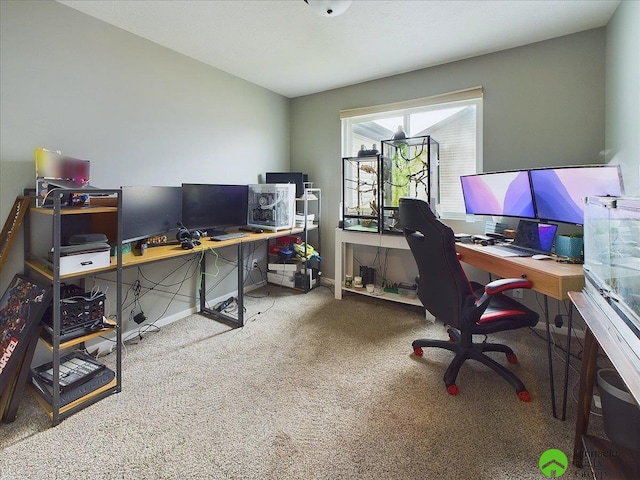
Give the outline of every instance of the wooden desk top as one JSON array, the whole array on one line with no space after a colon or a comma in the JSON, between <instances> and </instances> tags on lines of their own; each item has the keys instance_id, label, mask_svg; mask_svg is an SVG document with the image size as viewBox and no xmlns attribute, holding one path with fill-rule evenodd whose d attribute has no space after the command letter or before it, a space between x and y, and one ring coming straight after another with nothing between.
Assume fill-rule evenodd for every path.
<instances>
[{"instance_id":1,"label":"wooden desk top","mask_svg":"<svg viewBox=\"0 0 640 480\"><path fill-rule=\"evenodd\" d=\"M133 252L129 253L123 255L123 268L177 257L191 254L205 252L212 249L216 249L240 244L256 242L289 235L295 235L305 232L302 227L277 231L266 231L259 233L244 232L246 236L229 239L230 240L216 241L210 240L210 237L202 237L200 245L196 246L192 249L184 249L179 245L172 245L148 247L143 255L138 255ZM115 265L115 257L111 257L112 265Z\"/></svg>"},{"instance_id":2,"label":"wooden desk top","mask_svg":"<svg viewBox=\"0 0 640 480\"><path fill-rule=\"evenodd\" d=\"M484 250L483 246L471 244L456 243L456 249L460 256L461 261L503 278L527 278L533 282L533 290L559 300L569 299L568 291L580 291L584 285L583 265L561 263L551 260L535 260L530 257L501 257Z\"/></svg>"},{"instance_id":3,"label":"wooden desk top","mask_svg":"<svg viewBox=\"0 0 640 480\"><path fill-rule=\"evenodd\" d=\"M296 235L304 232L304 228L297 227L292 229L276 231L266 231L262 233L256 233L246 232L247 236L221 241L212 241L209 237L205 237L201 240L201 244L192 249L184 249L179 245L166 245L147 248L143 256L133 252L125 253L122 259L122 267L126 268L169 259L192 254L205 252L209 250L247 243L256 242L289 235ZM117 258L113 255L110 260L110 266L88 271L84 271L61 276L62 280L86 276L95 273L110 271L117 269ZM53 280L53 275L45 263L37 260L27 260L26 264L50 280ZM308 229L318 228L315 226Z\"/></svg>"}]
</instances>

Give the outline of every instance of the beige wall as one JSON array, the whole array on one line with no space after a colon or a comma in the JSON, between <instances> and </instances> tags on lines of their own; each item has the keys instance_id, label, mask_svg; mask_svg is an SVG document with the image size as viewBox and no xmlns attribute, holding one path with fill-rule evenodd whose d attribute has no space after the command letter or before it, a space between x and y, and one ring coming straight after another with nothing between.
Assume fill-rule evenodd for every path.
<instances>
[{"instance_id":1,"label":"beige wall","mask_svg":"<svg viewBox=\"0 0 640 480\"><path fill-rule=\"evenodd\" d=\"M621 165L625 186L625 190L628 195L640 196L640 2L627 0L622 2L607 26L606 67L606 144L607 160Z\"/></svg>"},{"instance_id":2,"label":"beige wall","mask_svg":"<svg viewBox=\"0 0 640 480\"><path fill-rule=\"evenodd\" d=\"M16 195L32 184L34 146L60 149L67 154L91 160L94 183L102 188L130 184L176 184L193 181L252 183L267 169L304 170L323 191L323 242L324 276L333 278L333 231L337 223L341 186L339 110L416 98L481 85L484 90L484 161L486 170L612 161L622 163L628 192L638 192L639 163L638 124L638 21L640 2L623 1L607 28L596 29L548 41L291 100L207 66L51 1L5 1L1 3L0 74L0 217L3 222ZM22 256L17 246L0 276L0 290L14 273L22 269Z\"/></svg>"},{"instance_id":3,"label":"beige wall","mask_svg":"<svg viewBox=\"0 0 640 480\"><path fill-rule=\"evenodd\" d=\"M91 161L92 184L104 188L116 188L122 185L179 185L184 182L257 184L260 175L268 171L288 170L289 164L289 99L135 36L56 2L2 0L1 4L0 57L0 218L4 221L16 196L25 188L34 186L34 147L60 149L65 154ZM22 241L20 237L0 275L0 291L4 291L12 275L22 270Z\"/></svg>"},{"instance_id":4,"label":"beige wall","mask_svg":"<svg viewBox=\"0 0 640 480\"><path fill-rule=\"evenodd\" d=\"M334 230L337 225L341 188L341 151L340 110L412 99L479 86L484 88L484 167L486 171L571 164L600 163L605 160L602 154L605 143L605 28L600 28L522 47L321 93L293 99L291 107L291 168L309 173L316 186L323 188L323 269L325 277L333 278L334 262ZM463 231L482 227L463 225Z\"/></svg>"}]
</instances>

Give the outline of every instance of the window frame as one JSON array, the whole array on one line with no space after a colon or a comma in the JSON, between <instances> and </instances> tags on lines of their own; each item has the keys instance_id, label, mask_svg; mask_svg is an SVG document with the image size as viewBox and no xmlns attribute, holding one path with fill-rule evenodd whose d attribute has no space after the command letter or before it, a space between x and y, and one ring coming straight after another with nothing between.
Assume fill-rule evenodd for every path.
<instances>
[{"instance_id":1,"label":"window frame","mask_svg":"<svg viewBox=\"0 0 640 480\"><path fill-rule=\"evenodd\" d=\"M410 132L410 118L413 114L462 106L474 105L476 109L475 156L475 172L465 172L465 174L478 173L483 172L483 94L482 87L475 87L470 89L400 102L388 104L344 110L340 112L342 139L342 157L354 156L353 133L353 126L359 123L368 122L393 117L401 117L406 132ZM443 219L460 220L466 220L466 212L447 209L440 202L440 194L441 170L437 167L438 177L433 181L438 182L438 213ZM380 149L381 145L377 143L376 147ZM439 141L437 136L434 140Z\"/></svg>"}]
</instances>

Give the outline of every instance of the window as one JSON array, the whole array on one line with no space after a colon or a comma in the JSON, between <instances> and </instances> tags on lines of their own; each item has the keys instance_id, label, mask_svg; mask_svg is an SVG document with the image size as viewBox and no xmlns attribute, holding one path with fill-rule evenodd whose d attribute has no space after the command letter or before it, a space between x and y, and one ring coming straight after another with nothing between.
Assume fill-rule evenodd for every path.
<instances>
[{"instance_id":1,"label":"window","mask_svg":"<svg viewBox=\"0 0 640 480\"><path fill-rule=\"evenodd\" d=\"M465 219L465 211L460 181L460 175L474 174L482 171L482 89L478 87L472 89L398 103L341 111L342 127L343 157L356 156L362 145L367 149L374 147L380 151L381 141L391 139L400 125L409 137L430 136L439 143L439 165L432 167L432 171L438 171L437 178L432 179L431 189L437 200L436 208L441 217L451 219Z\"/></svg>"}]
</instances>

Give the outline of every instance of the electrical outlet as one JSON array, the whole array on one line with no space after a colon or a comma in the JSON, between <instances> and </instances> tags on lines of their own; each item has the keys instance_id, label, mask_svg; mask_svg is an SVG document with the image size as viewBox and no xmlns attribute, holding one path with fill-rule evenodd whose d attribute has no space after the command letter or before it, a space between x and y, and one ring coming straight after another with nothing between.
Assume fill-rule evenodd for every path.
<instances>
[{"instance_id":1,"label":"electrical outlet","mask_svg":"<svg viewBox=\"0 0 640 480\"><path fill-rule=\"evenodd\" d=\"M593 402L595 406L597 409L601 409L602 408L600 396L596 395L593 395Z\"/></svg>"},{"instance_id":2,"label":"electrical outlet","mask_svg":"<svg viewBox=\"0 0 640 480\"><path fill-rule=\"evenodd\" d=\"M519 288L518 289L514 289L512 290L512 294L513 298L523 299L523 289Z\"/></svg>"},{"instance_id":3,"label":"electrical outlet","mask_svg":"<svg viewBox=\"0 0 640 480\"><path fill-rule=\"evenodd\" d=\"M258 270L259 268L258 261L254 259L252 265L252 269L254 270Z\"/></svg>"}]
</instances>

